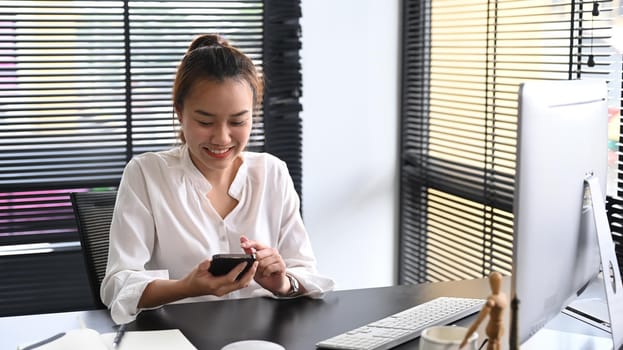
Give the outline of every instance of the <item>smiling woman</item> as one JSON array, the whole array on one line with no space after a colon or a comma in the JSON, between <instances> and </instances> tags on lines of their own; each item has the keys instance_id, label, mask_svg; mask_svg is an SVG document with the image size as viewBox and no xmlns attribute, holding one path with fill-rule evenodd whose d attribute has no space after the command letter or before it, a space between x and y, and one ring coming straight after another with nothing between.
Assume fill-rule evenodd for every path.
<instances>
[{"instance_id":1,"label":"smiling woman","mask_svg":"<svg viewBox=\"0 0 623 350\"><path fill-rule=\"evenodd\" d=\"M173 90L173 103L181 128L182 145L166 151L144 153L133 158L125 168L118 191L117 202L111 225L108 265L101 289L102 300L111 310L113 319L118 323L130 322L142 309L155 307L174 301L191 301L260 296L288 297L305 295L318 298L333 287L333 281L316 272L316 260L300 214L300 201L285 163L273 155L246 151L252 127L253 113L262 98L262 81L252 61L217 35L202 35L194 40L179 66ZM254 253L256 258L247 272L240 274L247 266L243 262L222 277L209 273L213 255L223 253Z\"/></svg>"},{"instance_id":2,"label":"smiling woman","mask_svg":"<svg viewBox=\"0 0 623 350\"><path fill-rule=\"evenodd\" d=\"M181 126L180 137L187 145L191 161L209 182L213 188L207 195L212 205L223 219L239 202L228 194L228 190L242 162L241 154L248 144L252 128L253 111L261 99L262 82L251 60L217 36L207 35L196 39L180 65L174 86L173 97L174 106Z\"/></svg>"},{"instance_id":3,"label":"smiling woman","mask_svg":"<svg viewBox=\"0 0 623 350\"><path fill-rule=\"evenodd\" d=\"M241 164L236 160L248 144L252 126L253 94L248 82L227 78L223 82L208 80L197 82L191 89L182 106L176 108L183 135L190 151L190 157L194 164L213 185L228 180Z\"/></svg>"}]
</instances>

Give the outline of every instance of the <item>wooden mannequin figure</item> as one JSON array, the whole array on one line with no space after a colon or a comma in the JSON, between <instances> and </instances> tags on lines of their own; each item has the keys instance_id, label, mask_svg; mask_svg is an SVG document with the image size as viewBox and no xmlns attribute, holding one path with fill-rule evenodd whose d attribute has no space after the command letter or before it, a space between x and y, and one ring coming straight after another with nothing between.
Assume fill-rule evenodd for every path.
<instances>
[{"instance_id":1,"label":"wooden mannequin figure","mask_svg":"<svg viewBox=\"0 0 623 350\"><path fill-rule=\"evenodd\" d=\"M489 315L489 321L485 330L488 340L486 350L501 350L501 339L504 332L503 313L508 304L508 299L505 293L501 292L502 276L499 272L494 271L489 276L489 281L492 294L487 297L486 301L475 322L469 328L459 348L463 348L467 341L487 315Z\"/></svg>"}]
</instances>

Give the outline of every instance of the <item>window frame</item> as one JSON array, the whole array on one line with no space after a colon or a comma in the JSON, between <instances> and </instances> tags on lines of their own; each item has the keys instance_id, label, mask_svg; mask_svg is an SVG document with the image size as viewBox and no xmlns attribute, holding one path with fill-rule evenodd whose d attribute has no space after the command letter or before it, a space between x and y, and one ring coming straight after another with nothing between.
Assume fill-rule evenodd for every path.
<instances>
[{"instance_id":1,"label":"window frame","mask_svg":"<svg viewBox=\"0 0 623 350\"><path fill-rule=\"evenodd\" d=\"M508 6L529 6L528 1L481 1L482 8L476 10L468 6L477 2L454 4L450 1L427 0L423 1L403 0L403 32L401 114L398 277L399 284L418 283L486 277L493 269L510 275L512 266L512 216L514 176L513 152L514 145L503 132L511 133L516 124L511 119L517 115L507 105L516 101L512 94L496 88L509 73L502 68L505 45L512 46L511 41L503 42L504 28L499 28L498 13L504 9L502 3ZM468 115L471 107L482 113L483 132L478 137L461 139L463 148L476 147L469 141L480 140L487 145L482 152L483 166L470 166L449 160L440 151L452 148L441 143L457 138L452 129L445 129L434 115L442 114L438 89L470 81L470 66L486 62L486 73L481 78L489 87L482 88L486 93L480 106L467 106L460 112L447 112L449 117ZM573 10L560 16L568 16L572 35L566 38L567 56L567 70L554 73L562 79L576 79L610 69L605 62L609 56L601 51L605 37L600 31L606 24L602 18L590 16L593 1L556 1L550 6L572 6ZM481 47L486 53L482 62L475 53L472 62L461 60L465 57L440 58L440 51L452 56L452 45L468 47L473 43L466 40L459 44L452 44L449 39L434 41L433 36L446 38L440 32L453 30L466 37L479 34L469 27L462 27L456 14L447 18L446 27L432 29L434 5L440 14L440 7L461 7L460 18L469 17L469 11L484 11L488 19L485 25L486 38ZM607 197L607 210L619 263L623 267L623 211L622 140L623 127L619 126L619 133L616 148L618 160L616 164L617 178L616 193ZM450 70L465 67L465 72L456 73L458 77L434 81L433 76L443 69ZM614 12L611 0L598 1L602 13ZM622 95L623 83L615 77L613 99ZM594 49L596 67L587 67L587 59ZM472 96L466 87L462 97ZM446 139L438 136L444 132ZM545 4L539 11L546 11ZM621 98L618 107L620 116Z\"/></svg>"}]
</instances>

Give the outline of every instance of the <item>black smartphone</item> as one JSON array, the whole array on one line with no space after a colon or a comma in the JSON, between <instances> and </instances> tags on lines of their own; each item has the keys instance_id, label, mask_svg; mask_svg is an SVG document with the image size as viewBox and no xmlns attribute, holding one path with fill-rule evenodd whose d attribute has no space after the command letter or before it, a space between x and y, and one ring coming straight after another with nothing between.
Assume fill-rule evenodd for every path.
<instances>
[{"instance_id":1,"label":"black smartphone","mask_svg":"<svg viewBox=\"0 0 623 350\"><path fill-rule=\"evenodd\" d=\"M226 274L230 272L234 267L243 262L246 262L247 264L243 271L237 276L237 279L240 279L243 274L247 272L252 265L255 260L255 254L216 254L213 255L211 264L208 270L211 273L216 276L221 276Z\"/></svg>"}]
</instances>

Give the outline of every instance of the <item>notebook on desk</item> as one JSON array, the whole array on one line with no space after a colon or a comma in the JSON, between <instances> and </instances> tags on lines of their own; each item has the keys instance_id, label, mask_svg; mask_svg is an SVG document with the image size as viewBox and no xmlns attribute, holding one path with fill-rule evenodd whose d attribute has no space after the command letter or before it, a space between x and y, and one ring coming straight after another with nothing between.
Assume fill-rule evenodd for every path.
<instances>
[{"instance_id":1,"label":"notebook on desk","mask_svg":"<svg viewBox=\"0 0 623 350\"><path fill-rule=\"evenodd\" d=\"M112 343L116 333L107 333L101 334L94 330L87 328L70 330L47 339L39 340L27 344L19 345L17 350L81 350L85 349L94 350L109 350L113 349ZM177 329L168 329L170 330L146 331L127 331L124 336L119 346L114 349L123 350L168 350L172 349L181 350L197 350L183 334Z\"/></svg>"}]
</instances>

